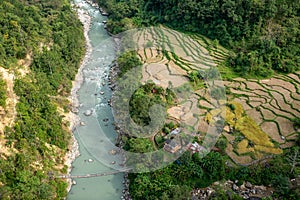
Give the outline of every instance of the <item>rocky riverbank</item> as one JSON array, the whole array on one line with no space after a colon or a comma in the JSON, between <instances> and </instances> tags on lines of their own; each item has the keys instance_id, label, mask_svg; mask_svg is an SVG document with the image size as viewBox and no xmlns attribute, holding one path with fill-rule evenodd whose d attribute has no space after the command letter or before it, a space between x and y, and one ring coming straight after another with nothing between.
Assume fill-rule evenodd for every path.
<instances>
[{"instance_id":1,"label":"rocky riverbank","mask_svg":"<svg viewBox=\"0 0 300 200\"><path fill-rule=\"evenodd\" d=\"M237 180L234 182L229 180L223 183L217 182L213 183L210 187L205 188L193 189L192 194L192 200L205 200L210 199L213 197L217 198L219 194L218 190L221 188L225 192L228 199L233 199L233 194L234 194L238 195L244 199L253 200L258 200L272 195L273 193L273 188L270 187L253 185L249 182L243 182L243 184L242 185L238 185L238 181Z\"/></svg>"},{"instance_id":2,"label":"rocky riverbank","mask_svg":"<svg viewBox=\"0 0 300 200\"><path fill-rule=\"evenodd\" d=\"M88 61L89 61L91 53L92 53L92 49L88 35L88 34L90 27L91 21L91 17L82 9L80 3L77 7L73 4L72 3L72 7L76 12L79 20L80 20L83 25L85 41L86 41L86 52L79 69L76 75L75 79L72 83L72 87L71 94L69 98L69 100L71 104L71 112L67 114L67 116L66 117L70 124L69 126L70 132L73 132L78 124L80 123L80 119L78 115L77 116L78 111L78 107L80 106L77 93L81 86L83 82L83 75L82 71ZM69 147L69 151L67 153L65 157L65 163L68 167L68 173L69 175L72 169L72 163L75 159L78 155L79 157L78 143L74 135L75 134L71 134L71 138ZM68 179L68 186L67 191L69 192L71 188L72 183L72 179Z\"/></svg>"},{"instance_id":3,"label":"rocky riverbank","mask_svg":"<svg viewBox=\"0 0 300 200\"><path fill-rule=\"evenodd\" d=\"M115 61L110 67L109 79L108 83L113 95L114 95L114 90L116 89L117 85L116 81L118 76L119 70L117 62ZM121 200L132 200L132 199L129 192L129 186L130 182L128 178L128 172L124 173L124 177L123 184L124 188L122 192ZM118 137L116 141L116 146L118 146L122 150L124 145L121 139L124 134L120 128L118 127L116 123L115 124L115 129L118 134ZM120 45L118 38L115 38L115 49L117 53L119 51ZM126 162L126 158L125 155L123 155L124 157L122 165L125 167Z\"/></svg>"},{"instance_id":4,"label":"rocky riverbank","mask_svg":"<svg viewBox=\"0 0 300 200\"><path fill-rule=\"evenodd\" d=\"M84 79L82 71L86 65L86 63L90 61L91 54L92 52L92 48L88 34L90 28L91 22L91 18L89 14L82 8L83 4L77 4L72 6L76 11L79 19L83 25L84 30L84 34L86 42L86 53L84 58L79 69L75 79L72 84L72 89L70 98L71 106L71 111L73 111L69 114L70 130L74 132L77 125L81 124L80 119L77 114L80 106L80 102L78 101L78 97L77 93L80 88L82 84ZM66 156L66 162L65 162L68 167L68 174L70 174L72 167L72 163L79 154L78 148L78 144L73 134L70 145L70 150ZM108 83L112 91L114 91L116 84L115 79L118 73L118 68L117 63L113 63L110 67L110 73ZM124 173L124 177L123 184L124 186L123 193L121 197L122 200L131 200L129 192L129 186L128 173ZM103 10L96 4L93 1L87 0L84 2L86 2L100 11L103 16ZM119 43L117 37L115 40L115 51L117 52L119 49ZM68 191L70 191L72 183L72 180L68 180Z\"/></svg>"},{"instance_id":5,"label":"rocky riverbank","mask_svg":"<svg viewBox=\"0 0 300 200\"><path fill-rule=\"evenodd\" d=\"M91 24L91 16L82 8L83 4L78 3L80 4L72 5L73 9L75 10L77 14L79 19L83 25L84 31L84 35L86 43L86 53L74 81L72 82L72 86L71 95L69 99L71 103L71 111L67 117L70 124L70 131L74 132L77 126L81 124L81 120L77 114L79 110L80 104L77 93L81 86L84 80L83 74L82 72L87 63L90 61L91 54L92 52L92 48L88 34ZM68 167L68 174L70 174L72 167L72 163L79 154L78 148L78 144L73 134L70 143L69 151L66 156L65 163ZM128 175L129 174L125 173L123 183L124 187L123 194L121 198L123 200L130 200L131 198L129 192L129 184ZM113 92L115 85L114 79L117 75L118 70L115 62L110 69L110 76L108 84ZM97 9L102 13L101 8L96 4L89 0L84 1L88 3ZM68 182L68 191L70 191L72 184L71 178ZM118 51L118 42L115 41L115 50Z\"/></svg>"}]
</instances>

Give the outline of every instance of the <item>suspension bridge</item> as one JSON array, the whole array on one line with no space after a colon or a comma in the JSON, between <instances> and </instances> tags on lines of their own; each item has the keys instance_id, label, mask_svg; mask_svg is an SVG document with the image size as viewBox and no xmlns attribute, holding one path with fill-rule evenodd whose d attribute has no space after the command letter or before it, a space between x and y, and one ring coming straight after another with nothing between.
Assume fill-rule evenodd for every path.
<instances>
[{"instance_id":1,"label":"suspension bridge","mask_svg":"<svg viewBox=\"0 0 300 200\"><path fill-rule=\"evenodd\" d=\"M50 177L55 178L69 179L78 178L87 178L98 177L111 175L121 173L128 172L132 169L130 168L126 168L128 169L123 169L112 171L98 173L94 173L81 175L55 175L49 174Z\"/></svg>"}]
</instances>

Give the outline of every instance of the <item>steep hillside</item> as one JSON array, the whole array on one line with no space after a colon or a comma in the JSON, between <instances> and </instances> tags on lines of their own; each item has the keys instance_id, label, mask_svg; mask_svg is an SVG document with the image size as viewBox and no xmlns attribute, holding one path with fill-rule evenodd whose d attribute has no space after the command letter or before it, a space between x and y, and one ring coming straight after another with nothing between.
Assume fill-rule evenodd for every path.
<instances>
[{"instance_id":1,"label":"steep hillside","mask_svg":"<svg viewBox=\"0 0 300 200\"><path fill-rule=\"evenodd\" d=\"M218 42L233 51L227 61L226 66L243 76L247 75L264 77L272 75L274 71L287 73L299 70L299 64L300 54L299 50L300 18L300 4L299 0L295 1L285 0L264 0L260 1L252 0L224 0L200 1L196 0L182 1L167 0L163 1L159 0L126 0L122 1L110 0L98 0L102 6L107 7L108 12L111 14L108 23L108 28L111 32L116 33L136 27L163 24L175 29L191 33L200 33Z\"/></svg>"},{"instance_id":2,"label":"steep hillside","mask_svg":"<svg viewBox=\"0 0 300 200\"><path fill-rule=\"evenodd\" d=\"M70 135L67 123L62 121L63 115L57 111L62 108L67 114L69 107L67 98L70 92L71 82L75 76L84 52L84 41L82 26L67 0L2 0L0 4L0 110L0 187L0 199L62 199L66 194L66 183L60 180L50 179L52 173L65 173L64 156L68 150Z\"/></svg>"}]
</instances>

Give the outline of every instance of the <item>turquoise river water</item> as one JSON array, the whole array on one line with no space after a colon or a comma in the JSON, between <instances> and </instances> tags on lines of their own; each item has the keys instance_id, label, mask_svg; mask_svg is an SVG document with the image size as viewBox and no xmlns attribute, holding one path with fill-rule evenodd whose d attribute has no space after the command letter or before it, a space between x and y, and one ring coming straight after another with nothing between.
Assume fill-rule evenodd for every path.
<instances>
[{"instance_id":1,"label":"turquoise river water","mask_svg":"<svg viewBox=\"0 0 300 200\"><path fill-rule=\"evenodd\" d=\"M102 16L98 9L93 7L83 0L74 0L74 3L86 12L91 18L91 22L90 29L88 34L92 48L92 52L89 58L88 62L84 63L83 70L83 82L78 92L77 92L80 105L78 114L85 126L77 126L74 133L79 145L80 156L73 162L72 167L71 175L80 175L105 172L113 171L112 167L121 163L121 155L112 155L108 152L114 147L115 138L118 136L112 124L113 120L112 110L107 103L111 96L111 92L108 86L108 76L110 66L115 57L115 53L114 44L111 37L107 33L102 22L107 18ZM75 184L72 187L67 197L68 200L116 200L121 198L123 187L123 173L99 177L74 179ZM91 115L87 117L84 113L91 110Z\"/></svg>"}]
</instances>

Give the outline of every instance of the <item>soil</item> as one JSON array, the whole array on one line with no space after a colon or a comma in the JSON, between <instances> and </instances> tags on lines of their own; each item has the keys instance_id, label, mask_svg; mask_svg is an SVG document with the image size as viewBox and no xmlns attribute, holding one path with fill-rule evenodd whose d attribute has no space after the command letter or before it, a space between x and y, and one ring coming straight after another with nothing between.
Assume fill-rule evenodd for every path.
<instances>
[{"instance_id":1,"label":"soil","mask_svg":"<svg viewBox=\"0 0 300 200\"><path fill-rule=\"evenodd\" d=\"M6 82L7 88L6 94L7 98L6 100L6 104L5 108L2 108L4 110L3 114L4 113L1 117L0 124L0 135L3 135L4 128L7 126L10 127L13 125L16 114L17 114L16 109L16 105L18 101L18 97L16 95L13 90L14 84L14 80L15 76L13 73L6 69L2 67L0 67L0 72L2 75L3 80ZM1 110L1 106L0 109Z\"/></svg>"}]
</instances>

